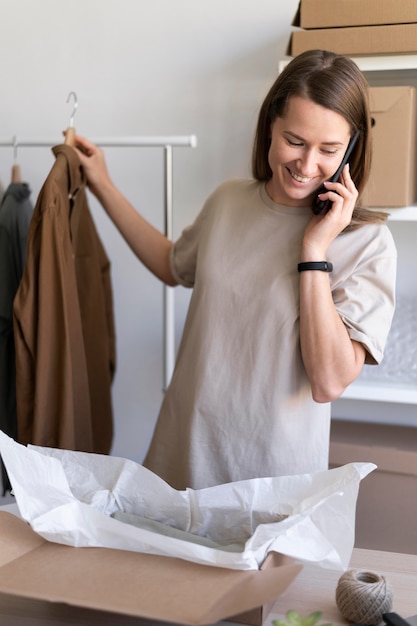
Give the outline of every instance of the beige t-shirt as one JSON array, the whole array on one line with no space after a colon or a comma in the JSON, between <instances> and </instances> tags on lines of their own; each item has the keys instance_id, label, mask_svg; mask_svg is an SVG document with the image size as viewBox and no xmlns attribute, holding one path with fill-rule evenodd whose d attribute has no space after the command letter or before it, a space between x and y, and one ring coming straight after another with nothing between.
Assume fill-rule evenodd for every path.
<instances>
[{"instance_id":1,"label":"beige t-shirt","mask_svg":"<svg viewBox=\"0 0 417 626\"><path fill-rule=\"evenodd\" d=\"M163 402L153 438L144 464L177 489L200 488L243 479L321 471L328 468L330 405L315 403L301 357L299 338L299 276L297 268L303 231L311 216L310 208L278 205L270 199L261 182L240 180L223 183L209 198L193 225L185 229L173 248L171 269L179 283L194 289L173 376ZM372 224L339 236L331 245L327 259L333 263L334 271L329 276L335 305L352 338L364 344L368 353L367 362L380 362L393 315L396 263L396 251L388 226Z\"/></svg>"}]
</instances>

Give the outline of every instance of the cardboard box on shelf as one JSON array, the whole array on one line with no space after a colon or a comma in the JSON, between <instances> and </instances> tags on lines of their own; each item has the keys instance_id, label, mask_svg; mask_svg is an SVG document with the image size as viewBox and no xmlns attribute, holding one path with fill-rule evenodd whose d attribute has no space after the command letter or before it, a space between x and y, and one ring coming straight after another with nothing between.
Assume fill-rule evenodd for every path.
<instances>
[{"instance_id":1,"label":"cardboard box on shelf","mask_svg":"<svg viewBox=\"0 0 417 626\"><path fill-rule=\"evenodd\" d=\"M417 22L417 2L412 0L315 0L301 0L293 24L304 29L355 26L380 25Z\"/></svg>"},{"instance_id":2,"label":"cardboard box on shelf","mask_svg":"<svg viewBox=\"0 0 417 626\"><path fill-rule=\"evenodd\" d=\"M9 512L0 512L0 592L14 596L35 599L162 621L194 625L214 623L234 615L234 621L260 626L275 599L286 589L302 568L287 557L272 553L268 556L262 569L241 571L202 565L174 558L107 548L77 548L49 542L34 532L26 522Z\"/></svg>"},{"instance_id":3,"label":"cardboard box on shelf","mask_svg":"<svg viewBox=\"0 0 417 626\"><path fill-rule=\"evenodd\" d=\"M355 547L411 554L417 554L417 428L412 427L375 424L337 420L332 420L330 454L330 466L334 467L355 461L367 461L375 463L379 467L362 482L358 497L356 512L356 534Z\"/></svg>"},{"instance_id":4,"label":"cardboard box on shelf","mask_svg":"<svg viewBox=\"0 0 417 626\"><path fill-rule=\"evenodd\" d=\"M399 54L406 53L417 53L417 22L407 24L401 24L374 26L365 26L334 28L324 28L308 30L296 30L292 32L287 52L291 56L295 56L309 49L326 49L340 54L351 55Z\"/></svg>"},{"instance_id":5,"label":"cardboard box on shelf","mask_svg":"<svg viewBox=\"0 0 417 626\"><path fill-rule=\"evenodd\" d=\"M363 195L363 202L365 206L374 207L403 207L414 203L417 198L417 92L415 87L408 86L370 87L370 107L375 124L372 130L373 136L373 156L370 179Z\"/></svg>"}]
</instances>

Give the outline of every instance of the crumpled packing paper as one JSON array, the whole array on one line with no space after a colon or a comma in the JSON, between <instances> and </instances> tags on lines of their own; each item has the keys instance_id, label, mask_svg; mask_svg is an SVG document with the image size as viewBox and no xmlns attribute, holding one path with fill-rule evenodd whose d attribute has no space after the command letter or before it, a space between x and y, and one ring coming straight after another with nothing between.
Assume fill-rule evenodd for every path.
<instances>
[{"instance_id":1,"label":"crumpled packing paper","mask_svg":"<svg viewBox=\"0 0 417 626\"><path fill-rule=\"evenodd\" d=\"M198 490L176 491L155 474L135 462L116 457L33 446L22 446L0 431L0 451L10 479L21 516L30 524L34 531L50 541L78 547L107 547L181 558L203 564L242 570L259 569L269 551L275 551L305 562L311 562L330 569L347 570L354 543L356 503L360 480L377 467L371 463L353 463L320 473L246 480ZM191 534L190 539L197 535L214 542L214 548L122 522L111 516L120 512L146 518L157 525L163 524Z\"/></svg>"}]
</instances>

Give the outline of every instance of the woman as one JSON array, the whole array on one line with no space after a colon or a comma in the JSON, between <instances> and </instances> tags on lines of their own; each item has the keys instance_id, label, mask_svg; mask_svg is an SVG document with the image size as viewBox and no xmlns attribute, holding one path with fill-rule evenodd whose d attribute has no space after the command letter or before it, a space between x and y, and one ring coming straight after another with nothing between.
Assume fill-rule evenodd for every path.
<instances>
[{"instance_id":1,"label":"woman","mask_svg":"<svg viewBox=\"0 0 417 626\"><path fill-rule=\"evenodd\" d=\"M360 209L358 200L369 176L371 142L366 80L350 59L323 51L309 51L294 59L275 81L260 110L253 152L253 180L226 181L210 196L195 221L173 244L137 214L109 179L102 152L85 139L77 137L80 158L92 190L140 260L164 283L194 288L173 377L164 399L151 444L144 464L177 489L198 488L250 478L320 471L328 468L330 405L360 373L364 363L377 363L381 360L394 309L396 251L383 215ZM351 137L359 129L360 137L337 183L325 183L339 167ZM324 182L327 189L319 198L333 202L328 213L316 215L312 210L316 192Z\"/></svg>"}]
</instances>

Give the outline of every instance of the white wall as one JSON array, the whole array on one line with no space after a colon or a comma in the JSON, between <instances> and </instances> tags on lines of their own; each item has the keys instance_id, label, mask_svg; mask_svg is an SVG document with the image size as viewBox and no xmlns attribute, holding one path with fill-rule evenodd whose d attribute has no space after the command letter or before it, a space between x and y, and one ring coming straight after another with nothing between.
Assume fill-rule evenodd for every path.
<instances>
[{"instance_id":1,"label":"white wall","mask_svg":"<svg viewBox=\"0 0 417 626\"><path fill-rule=\"evenodd\" d=\"M56 137L59 144L73 107L65 102L71 90L77 93L79 104L74 123L78 132L90 137L141 135L198 135L198 148L177 148L174 153L174 186L175 236L195 217L208 193L224 178L249 175L251 145L258 107L277 72L278 59L284 56L298 0L112 0L16 0L2 4L0 23L0 138L23 137ZM146 450L162 398L162 286L138 262L92 197L90 205L101 237L112 263L117 339L118 368L113 388L115 423L113 454L141 461ZM133 204L157 226L163 227L162 194L162 152L158 149L110 149L106 150L111 175ZM31 184L33 202L54 160L48 148L19 148L18 159L24 178ZM187 290L175 289L177 334L179 338L189 296ZM0 148L0 177L3 187L8 185L13 157L12 148Z\"/></svg>"}]
</instances>

